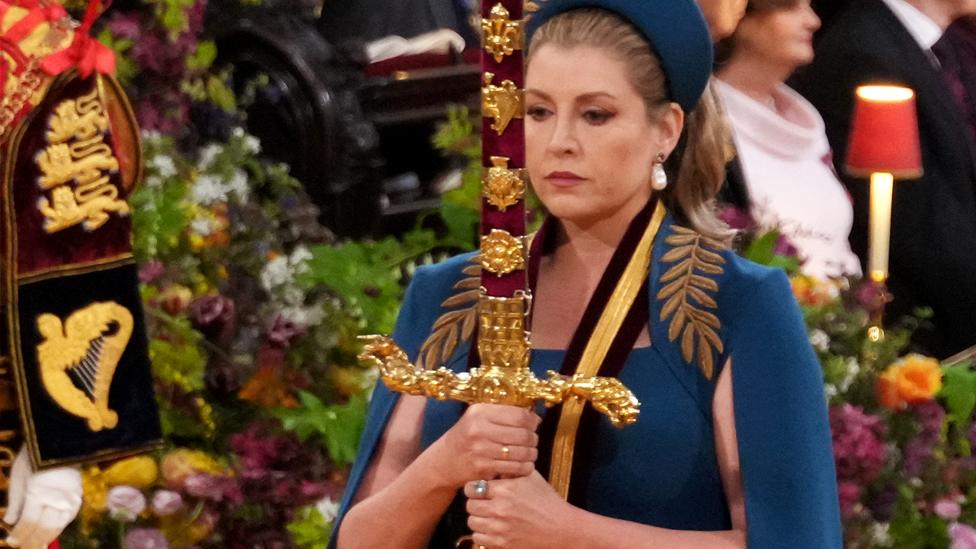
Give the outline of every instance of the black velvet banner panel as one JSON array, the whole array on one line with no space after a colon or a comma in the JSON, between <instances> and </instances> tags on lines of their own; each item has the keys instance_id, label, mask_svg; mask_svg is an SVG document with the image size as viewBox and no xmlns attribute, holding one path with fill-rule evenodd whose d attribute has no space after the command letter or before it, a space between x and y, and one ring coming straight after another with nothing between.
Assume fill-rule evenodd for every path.
<instances>
[{"instance_id":1,"label":"black velvet banner panel","mask_svg":"<svg viewBox=\"0 0 976 549\"><path fill-rule=\"evenodd\" d=\"M94 457L118 457L142 451L159 443L162 437L150 370L144 317L138 290L136 266L130 261L124 264L85 273L35 281L19 286L14 335L19 344L13 356L18 363L21 406L24 411L25 432L36 438L37 455L33 456L38 466L90 460ZM102 375L100 370L111 367L103 352L101 360L93 350L103 344L96 342L116 335L120 330L119 321L111 318L98 320L97 315L80 316L99 304L115 304L112 310L123 308L131 314L131 332L112 375L107 399L108 409L118 414L117 425L93 429L86 418L69 412L57 390L43 379L70 369L77 372L81 363L87 363L93 376ZM96 338L89 341L76 336L81 324L73 320L72 315L89 326L100 321ZM60 346L53 356L65 358L61 361L43 360L41 345ZM86 394L84 376L75 373L70 378L77 395ZM41 328L45 318L50 323L55 318L60 319L64 331Z\"/></svg>"}]
</instances>

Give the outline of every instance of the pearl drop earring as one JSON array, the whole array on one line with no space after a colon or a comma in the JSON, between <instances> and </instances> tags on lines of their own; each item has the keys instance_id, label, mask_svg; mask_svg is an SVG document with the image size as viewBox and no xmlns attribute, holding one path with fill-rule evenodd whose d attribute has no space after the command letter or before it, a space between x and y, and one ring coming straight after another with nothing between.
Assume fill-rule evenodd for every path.
<instances>
[{"instance_id":1,"label":"pearl drop earring","mask_svg":"<svg viewBox=\"0 0 976 549\"><path fill-rule=\"evenodd\" d=\"M668 178L665 170L663 164L665 160L665 157L663 153L659 153L654 161L652 171L652 188L657 191L662 191L668 186Z\"/></svg>"}]
</instances>

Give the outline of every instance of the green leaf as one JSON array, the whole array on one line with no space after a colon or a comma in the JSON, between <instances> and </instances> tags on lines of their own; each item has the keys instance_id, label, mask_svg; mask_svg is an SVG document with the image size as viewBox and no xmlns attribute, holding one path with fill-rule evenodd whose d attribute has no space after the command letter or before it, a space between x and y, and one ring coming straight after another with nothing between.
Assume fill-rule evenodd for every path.
<instances>
[{"instance_id":1,"label":"green leaf","mask_svg":"<svg viewBox=\"0 0 976 549\"><path fill-rule=\"evenodd\" d=\"M333 527L322 515L315 506L308 506L298 510L294 519L285 527L292 535L292 541L301 549L319 549L327 545Z\"/></svg>"},{"instance_id":2,"label":"green leaf","mask_svg":"<svg viewBox=\"0 0 976 549\"><path fill-rule=\"evenodd\" d=\"M191 56L187 57L186 64L188 69L196 71L202 71L210 68L217 55L217 47L213 41L207 40L198 43L196 49Z\"/></svg>"},{"instance_id":3,"label":"green leaf","mask_svg":"<svg viewBox=\"0 0 976 549\"><path fill-rule=\"evenodd\" d=\"M780 235L778 231L772 230L753 240L746 250L742 254L745 258L762 265L770 266L776 256L774 252L775 246Z\"/></svg>"},{"instance_id":4,"label":"green leaf","mask_svg":"<svg viewBox=\"0 0 976 549\"><path fill-rule=\"evenodd\" d=\"M959 425L964 427L969 426L976 403L976 371L971 370L967 364L944 367L944 385L939 395L946 401L949 416Z\"/></svg>"},{"instance_id":5,"label":"green leaf","mask_svg":"<svg viewBox=\"0 0 976 549\"><path fill-rule=\"evenodd\" d=\"M344 466L352 464L365 423L367 404L365 397L361 395L354 395L347 403L339 405L325 405L316 395L300 390L299 395L301 406L291 409L276 409L273 413L282 423L283 429L295 433L303 442L315 436L320 437L324 442L331 460L339 466Z\"/></svg>"},{"instance_id":6,"label":"green leaf","mask_svg":"<svg viewBox=\"0 0 976 549\"><path fill-rule=\"evenodd\" d=\"M206 82L207 97L217 106L227 112L234 112L237 108L236 98L233 92L225 83L221 78L214 76L210 76Z\"/></svg>"}]
</instances>

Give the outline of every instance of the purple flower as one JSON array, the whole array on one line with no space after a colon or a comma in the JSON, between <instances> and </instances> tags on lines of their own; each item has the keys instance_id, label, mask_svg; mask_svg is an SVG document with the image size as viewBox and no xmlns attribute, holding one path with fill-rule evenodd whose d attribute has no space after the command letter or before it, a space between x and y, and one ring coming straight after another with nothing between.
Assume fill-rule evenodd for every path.
<instances>
[{"instance_id":1,"label":"purple flower","mask_svg":"<svg viewBox=\"0 0 976 549\"><path fill-rule=\"evenodd\" d=\"M880 310L884 307L888 300L888 296L885 285L868 280L857 287L854 293L855 302L868 312L875 312Z\"/></svg>"},{"instance_id":2,"label":"purple flower","mask_svg":"<svg viewBox=\"0 0 976 549\"><path fill-rule=\"evenodd\" d=\"M888 485L872 496L868 503L871 514L876 521L883 522L889 522L892 518L896 509L899 494L896 486L892 485Z\"/></svg>"},{"instance_id":3,"label":"purple flower","mask_svg":"<svg viewBox=\"0 0 976 549\"><path fill-rule=\"evenodd\" d=\"M204 473L199 473L186 478L185 487L186 492L192 496L217 502L221 501L224 496L224 487L220 478Z\"/></svg>"},{"instance_id":4,"label":"purple flower","mask_svg":"<svg viewBox=\"0 0 976 549\"><path fill-rule=\"evenodd\" d=\"M288 348L296 341L305 335L306 332L305 327L299 325L285 318L279 313L272 322L267 331L267 339L270 344L277 348Z\"/></svg>"},{"instance_id":5,"label":"purple flower","mask_svg":"<svg viewBox=\"0 0 976 549\"><path fill-rule=\"evenodd\" d=\"M110 489L107 495L107 506L110 516L114 519L123 522L132 522L146 509L146 500L142 493L137 489L131 486L117 486Z\"/></svg>"},{"instance_id":6,"label":"purple flower","mask_svg":"<svg viewBox=\"0 0 976 549\"><path fill-rule=\"evenodd\" d=\"M140 266L138 270L138 277L140 282L146 284L153 282L165 273L165 267L159 260L152 260Z\"/></svg>"},{"instance_id":7,"label":"purple flower","mask_svg":"<svg viewBox=\"0 0 976 549\"><path fill-rule=\"evenodd\" d=\"M951 540L951 544L950 549L976 549L976 530L969 526L957 523L953 523L949 528L949 532Z\"/></svg>"},{"instance_id":8,"label":"purple flower","mask_svg":"<svg viewBox=\"0 0 976 549\"><path fill-rule=\"evenodd\" d=\"M909 477L918 477L923 473L933 454L934 448L939 440L945 413L940 404L935 399L917 404L914 411L920 422L921 429L919 433L907 443L903 451L905 471Z\"/></svg>"},{"instance_id":9,"label":"purple flower","mask_svg":"<svg viewBox=\"0 0 976 549\"><path fill-rule=\"evenodd\" d=\"M152 499L152 508L156 515L162 517L171 515L183 508L183 500L179 493L169 490L157 490Z\"/></svg>"},{"instance_id":10,"label":"purple flower","mask_svg":"<svg viewBox=\"0 0 976 549\"><path fill-rule=\"evenodd\" d=\"M939 517L950 521L958 519L961 513L961 506L955 499L949 498L942 498L934 504L934 512Z\"/></svg>"},{"instance_id":11,"label":"purple flower","mask_svg":"<svg viewBox=\"0 0 976 549\"><path fill-rule=\"evenodd\" d=\"M778 256L793 257L798 257L798 250L792 243L789 238L782 234L779 234L774 245L773 253Z\"/></svg>"},{"instance_id":12,"label":"purple flower","mask_svg":"<svg viewBox=\"0 0 976 549\"><path fill-rule=\"evenodd\" d=\"M162 532L156 529L148 528L134 528L127 533L122 544L124 549L168 549L169 545L165 537Z\"/></svg>"},{"instance_id":13,"label":"purple flower","mask_svg":"<svg viewBox=\"0 0 976 549\"><path fill-rule=\"evenodd\" d=\"M211 339L217 339L226 332L231 330L235 314L235 305L231 299L219 294L200 297L190 303L188 311L189 316L194 326Z\"/></svg>"},{"instance_id":14,"label":"purple flower","mask_svg":"<svg viewBox=\"0 0 976 549\"><path fill-rule=\"evenodd\" d=\"M884 425L880 417L866 414L860 406L854 406L846 403L830 409L830 422L838 479L860 483L867 483L874 479L884 466L886 454L886 445L884 441Z\"/></svg>"},{"instance_id":15,"label":"purple flower","mask_svg":"<svg viewBox=\"0 0 976 549\"><path fill-rule=\"evenodd\" d=\"M744 230L754 226L754 221L748 211L743 210L732 206L727 206L719 209L717 213L719 219L731 228L737 230Z\"/></svg>"},{"instance_id":16,"label":"purple flower","mask_svg":"<svg viewBox=\"0 0 976 549\"><path fill-rule=\"evenodd\" d=\"M119 38L135 39L141 34L139 17L135 14L124 14L120 12L115 12L108 23L108 27L112 35Z\"/></svg>"}]
</instances>

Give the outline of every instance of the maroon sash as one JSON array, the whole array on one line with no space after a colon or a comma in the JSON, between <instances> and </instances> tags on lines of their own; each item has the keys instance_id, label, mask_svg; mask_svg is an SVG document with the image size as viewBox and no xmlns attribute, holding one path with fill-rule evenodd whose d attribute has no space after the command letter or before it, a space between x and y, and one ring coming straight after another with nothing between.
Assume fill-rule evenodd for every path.
<instances>
[{"instance_id":1,"label":"maroon sash","mask_svg":"<svg viewBox=\"0 0 976 549\"><path fill-rule=\"evenodd\" d=\"M599 319L650 221L657 202L652 199L632 220L611 259L581 318L567 349L559 373L569 376L574 375L582 355ZM597 375L601 377L616 377L622 369L642 330L649 324L649 298L647 285L644 283L613 341ZM602 417L588 405L582 416L576 441L568 501L577 505L584 503L592 449L591 439L597 423ZM555 251L558 220L549 216L533 241L530 251L529 268L529 285L534 292L537 281L540 258ZM540 431L539 456L536 467L544 476L549 472L553 443L562 405L546 411Z\"/></svg>"}]
</instances>

